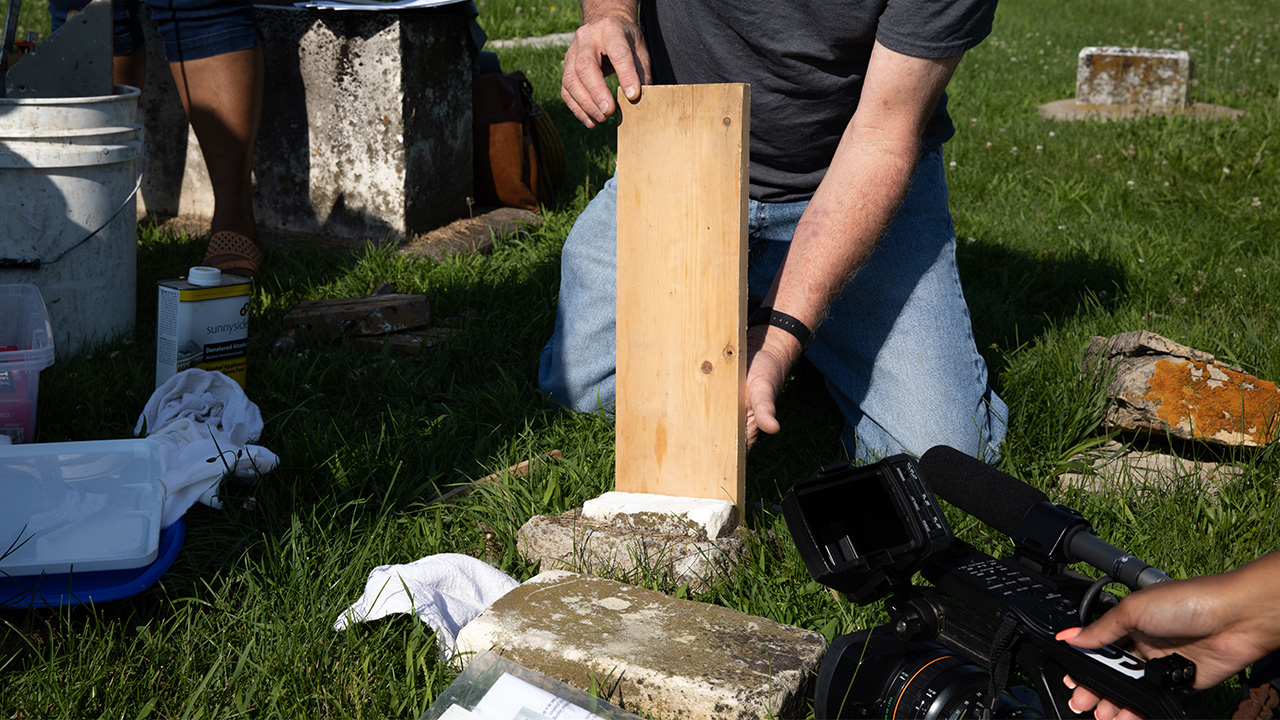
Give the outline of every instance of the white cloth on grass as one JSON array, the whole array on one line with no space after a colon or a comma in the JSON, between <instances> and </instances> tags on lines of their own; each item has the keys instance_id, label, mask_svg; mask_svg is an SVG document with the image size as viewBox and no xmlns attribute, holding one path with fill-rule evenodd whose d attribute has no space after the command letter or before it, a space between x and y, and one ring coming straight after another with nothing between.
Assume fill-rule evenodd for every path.
<instances>
[{"instance_id":1,"label":"white cloth on grass","mask_svg":"<svg viewBox=\"0 0 1280 720\"><path fill-rule=\"evenodd\" d=\"M149 436L162 431L164 426L175 420L185 418L212 425L217 429L231 431L237 426L242 426L248 443L258 440L263 429L263 419L257 406L250 400L236 381L220 372L191 368L176 374L155 390L146 405L135 427L135 435L141 435L145 429Z\"/></svg>"},{"instance_id":2,"label":"white cloth on grass","mask_svg":"<svg viewBox=\"0 0 1280 720\"><path fill-rule=\"evenodd\" d=\"M259 438L264 427L259 408L248 399L239 384L222 373L194 368L177 373L153 393L135 427L136 434L148 429L148 438L156 441L160 447L161 481L165 489L161 527L167 527L180 518L198 501L217 509L221 507L218 492L224 476L232 475L250 482L279 465L279 458L268 449L251 443Z\"/></svg>"},{"instance_id":3,"label":"white cloth on grass","mask_svg":"<svg viewBox=\"0 0 1280 720\"><path fill-rule=\"evenodd\" d=\"M340 631L356 623L379 619L393 613L412 613L437 632L437 648L442 659L449 660L456 653L456 638L461 629L495 601L520 584L513 578L482 561L463 554L439 554L425 557L408 564L381 566L374 569L367 580L363 595L335 620L334 629Z\"/></svg>"}]
</instances>

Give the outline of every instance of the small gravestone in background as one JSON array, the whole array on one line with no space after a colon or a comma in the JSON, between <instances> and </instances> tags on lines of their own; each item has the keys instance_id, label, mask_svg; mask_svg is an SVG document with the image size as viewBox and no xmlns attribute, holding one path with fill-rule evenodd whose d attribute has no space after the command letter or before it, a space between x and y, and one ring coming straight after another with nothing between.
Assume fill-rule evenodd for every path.
<instances>
[{"instance_id":1,"label":"small gravestone in background","mask_svg":"<svg viewBox=\"0 0 1280 720\"><path fill-rule=\"evenodd\" d=\"M1111 47L1086 47L1081 50L1078 57L1075 97L1046 104L1040 107L1041 115L1050 119L1095 119L1103 121L1114 118L1130 118L1151 115L1184 115L1203 119L1240 117L1244 112L1221 106L1192 102L1190 92L1192 85L1192 60L1187 50L1175 50Z\"/></svg>"},{"instance_id":2,"label":"small gravestone in background","mask_svg":"<svg viewBox=\"0 0 1280 720\"><path fill-rule=\"evenodd\" d=\"M1272 382L1255 377L1234 366L1219 362L1214 356L1146 331L1136 331L1107 338L1093 337L1087 353L1086 374L1107 373L1106 394L1110 402L1104 422L1105 428L1154 439L1174 439L1194 446L1235 447L1259 447L1280 439L1280 389ZM1132 451L1116 443L1071 458L1082 469L1062 475L1062 484L1093 489L1137 484L1157 487L1171 481L1190 479L1214 486L1239 476L1238 468L1158 453Z\"/></svg>"}]
</instances>

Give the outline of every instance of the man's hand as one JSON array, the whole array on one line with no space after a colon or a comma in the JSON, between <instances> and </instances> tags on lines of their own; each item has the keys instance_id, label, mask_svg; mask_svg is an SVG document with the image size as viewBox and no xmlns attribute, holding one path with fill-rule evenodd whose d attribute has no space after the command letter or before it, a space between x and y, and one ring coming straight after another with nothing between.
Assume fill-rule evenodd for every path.
<instances>
[{"instance_id":1,"label":"man's hand","mask_svg":"<svg viewBox=\"0 0 1280 720\"><path fill-rule=\"evenodd\" d=\"M614 113L616 104L605 80L606 76L616 73L627 98L633 101L639 97L641 85L650 82L650 59L638 24L636 2L608 0L583 1L584 24L576 31L573 41L565 55L561 97L572 112L586 127L592 128Z\"/></svg>"},{"instance_id":2,"label":"man's hand","mask_svg":"<svg viewBox=\"0 0 1280 720\"><path fill-rule=\"evenodd\" d=\"M775 435L780 429L780 425L776 417L776 399L781 391L788 370L800 356L802 349L799 342L787 332L767 325L759 325L749 328L747 333L746 422L746 440L748 448L752 447L758 438L759 431Z\"/></svg>"},{"instance_id":3,"label":"man's hand","mask_svg":"<svg viewBox=\"0 0 1280 720\"><path fill-rule=\"evenodd\" d=\"M1077 647L1093 649L1125 639L1131 652L1147 660L1177 653L1195 662L1197 673L1195 688L1204 689L1219 683L1280 646L1280 609L1274 600L1280 587L1280 553L1273 553L1232 572L1154 585L1130 595L1088 627L1063 631L1057 638ZM1077 713L1092 710L1099 720L1135 720L1137 716L1067 677L1063 682L1074 690L1070 704Z\"/></svg>"}]
</instances>

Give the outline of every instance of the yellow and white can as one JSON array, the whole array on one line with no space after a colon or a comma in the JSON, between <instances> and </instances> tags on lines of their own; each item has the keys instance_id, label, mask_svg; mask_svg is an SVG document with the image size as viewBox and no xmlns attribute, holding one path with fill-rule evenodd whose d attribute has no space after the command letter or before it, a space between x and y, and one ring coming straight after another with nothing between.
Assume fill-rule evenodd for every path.
<instances>
[{"instance_id":1,"label":"yellow and white can","mask_svg":"<svg viewBox=\"0 0 1280 720\"><path fill-rule=\"evenodd\" d=\"M187 277L159 281L156 369L156 388L180 371L195 367L210 371L220 371L245 387L247 372L248 319L251 294L251 281L210 267L191 267Z\"/></svg>"}]
</instances>

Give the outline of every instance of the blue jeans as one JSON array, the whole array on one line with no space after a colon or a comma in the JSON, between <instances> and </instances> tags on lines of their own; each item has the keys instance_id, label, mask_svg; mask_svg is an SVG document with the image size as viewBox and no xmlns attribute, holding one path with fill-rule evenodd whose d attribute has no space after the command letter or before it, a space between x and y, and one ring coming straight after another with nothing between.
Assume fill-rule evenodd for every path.
<instances>
[{"instance_id":1,"label":"blue jeans","mask_svg":"<svg viewBox=\"0 0 1280 720\"><path fill-rule=\"evenodd\" d=\"M804 354L823 375L829 390L846 419L842 439L849 454L866 463L897 452L921 453L943 443L991 462L997 459L1007 425L1007 405L989 388L986 363L977 351L956 267L954 230L947 205L947 189L940 151L930 151L921 157L904 201L884 238L832 305ZM576 411L610 410L615 398L616 182L611 178L576 221L563 248L561 285L554 333L541 354L539 387L554 402ZM751 200L748 209L748 295L755 302L764 296L789 248L791 236L808 202L766 204Z\"/></svg>"},{"instance_id":2,"label":"blue jeans","mask_svg":"<svg viewBox=\"0 0 1280 720\"><path fill-rule=\"evenodd\" d=\"M255 47L258 42L258 24L251 0L147 0L153 20L164 42L165 57L168 62L192 61ZM144 37L136 0L112 0L113 20L113 55L126 56L144 47ZM56 30L64 23L70 11L83 9L90 0L49 0L52 29Z\"/></svg>"}]
</instances>

